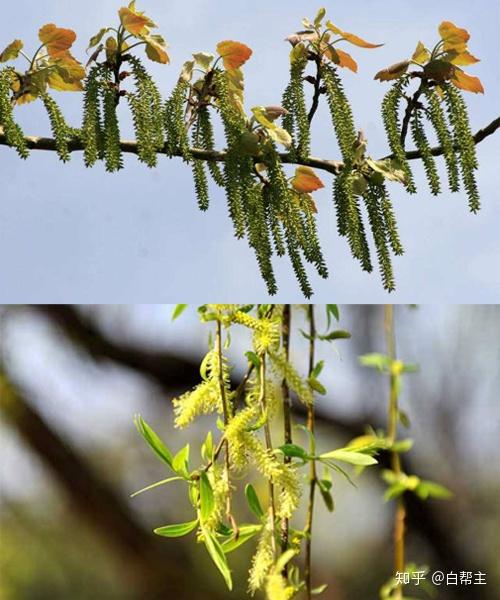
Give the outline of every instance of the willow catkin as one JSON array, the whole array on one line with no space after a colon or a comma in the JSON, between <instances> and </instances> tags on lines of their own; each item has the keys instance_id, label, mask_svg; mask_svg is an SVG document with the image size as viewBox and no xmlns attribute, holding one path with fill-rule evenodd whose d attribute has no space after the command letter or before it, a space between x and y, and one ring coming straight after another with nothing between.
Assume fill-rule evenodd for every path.
<instances>
[{"instance_id":1,"label":"willow catkin","mask_svg":"<svg viewBox=\"0 0 500 600\"><path fill-rule=\"evenodd\" d=\"M470 126L467 108L460 91L450 84L444 85L445 101L447 105L449 120L453 127L454 133L454 141L459 153L463 185L466 191L469 201L469 205L471 212L476 213L481 209L480 199L475 176L475 172L478 168L478 164L475 143Z\"/></svg>"},{"instance_id":2,"label":"willow catkin","mask_svg":"<svg viewBox=\"0 0 500 600\"><path fill-rule=\"evenodd\" d=\"M403 170L405 177L405 187L409 193L416 193L416 188L413 176L405 151L401 138L401 128L399 114L401 100L404 98L404 89L407 84L407 80L402 78L387 92L382 103L382 114L385 130L387 135L390 148L399 166Z\"/></svg>"},{"instance_id":3,"label":"willow catkin","mask_svg":"<svg viewBox=\"0 0 500 600\"><path fill-rule=\"evenodd\" d=\"M29 153L22 128L14 121L13 108L11 102L11 84L13 73L13 69L7 68L0 71L0 124L3 129L7 143L11 146L15 148L19 156L24 159L28 159Z\"/></svg>"},{"instance_id":4,"label":"willow catkin","mask_svg":"<svg viewBox=\"0 0 500 600\"><path fill-rule=\"evenodd\" d=\"M381 206L381 201L384 197L384 190L376 184L369 183L365 199L370 223L379 262L379 267L384 287L387 291L391 292L395 290L395 286L391 258L388 246L388 241Z\"/></svg>"},{"instance_id":5,"label":"willow catkin","mask_svg":"<svg viewBox=\"0 0 500 600\"><path fill-rule=\"evenodd\" d=\"M425 86L424 91L428 104L427 115L436 133L438 141L443 150L443 154L447 170L449 186L451 191L455 192L459 191L460 186L458 165L455 151L453 138L449 131L449 129L445 114L441 104L441 100L435 90Z\"/></svg>"},{"instance_id":6,"label":"willow catkin","mask_svg":"<svg viewBox=\"0 0 500 600\"><path fill-rule=\"evenodd\" d=\"M415 109L412 116L411 123L411 127L412 137L416 147L421 155L426 175L431 191L432 195L438 195L441 190L439 174L438 174L435 161L432 152L430 143L429 143L419 110Z\"/></svg>"},{"instance_id":7,"label":"willow catkin","mask_svg":"<svg viewBox=\"0 0 500 600\"><path fill-rule=\"evenodd\" d=\"M83 121L81 131L81 137L84 147L84 162L87 167L92 167L103 154L103 141L104 137L100 95L102 66L97 65L92 67L87 77L85 84L83 115Z\"/></svg>"}]
</instances>

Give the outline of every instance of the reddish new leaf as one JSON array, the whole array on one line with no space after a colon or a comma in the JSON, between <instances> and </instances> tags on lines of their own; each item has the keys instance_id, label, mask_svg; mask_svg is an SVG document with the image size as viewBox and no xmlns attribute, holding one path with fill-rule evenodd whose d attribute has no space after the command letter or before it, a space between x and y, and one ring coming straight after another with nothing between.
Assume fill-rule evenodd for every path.
<instances>
[{"instance_id":1,"label":"reddish new leaf","mask_svg":"<svg viewBox=\"0 0 500 600\"><path fill-rule=\"evenodd\" d=\"M323 183L315 173L312 168L305 166L301 166L296 169L295 175L291 182L293 188L300 193L309 193L325 187Z\"/></svg>"},{"instance_id":2,"label":"reddish new leaf","mask_svg":"<svg viewBox=\"0 0 500 600\"><path fill-rule=\"evenodd\" d=\"M227 40L220 42L217 46L217 51L221 57L226 70L237 69L247 62L253 53L253 51L246 45L236 41Z\"/></svg>"}]
</instances>

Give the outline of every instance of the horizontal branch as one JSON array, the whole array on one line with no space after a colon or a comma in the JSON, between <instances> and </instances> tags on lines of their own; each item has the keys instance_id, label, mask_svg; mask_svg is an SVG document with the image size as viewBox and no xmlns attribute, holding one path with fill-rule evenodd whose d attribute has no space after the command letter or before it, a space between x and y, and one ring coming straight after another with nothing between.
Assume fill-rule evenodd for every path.
<instances>
[{"instance_id":1,"label":"horizontal branch","mask_svg":"<svg viewBox=\"0 0 500 600\"><path fill-rule=\"evenodd\" d=\"M280 153L280 158L284 164L293 164L307 166L321 170L337 175L341 172L344 164L340 161L324 159L310 156L304 159L300 159L288 153ZM56 143L53 138L30 136L25 137L27 147L32 150L56 151ZM211 151L193 148L190 152L195 159L214 162L225 162L227 155L226 151ZM474 141L478 144L496 132L500 127L500 116L474 135ZM136 141L122 140L120 146L123 153L138 154L138 146ZM81 140L75 137L69 143L68 147L70 152L84 151L84 146ZM419 159L423 156L418 150L406 152L406 159L411 160ZM438 146L431 149L433 156L441 156L444 152L442 146ZM2 129L0 126L0 145L10 146ZM157 153L169 155L165 147ZM175 153L175 157L182 157L181 153ZM384 158L392 158L391 155Z\"/></svg>"}]
</instances>

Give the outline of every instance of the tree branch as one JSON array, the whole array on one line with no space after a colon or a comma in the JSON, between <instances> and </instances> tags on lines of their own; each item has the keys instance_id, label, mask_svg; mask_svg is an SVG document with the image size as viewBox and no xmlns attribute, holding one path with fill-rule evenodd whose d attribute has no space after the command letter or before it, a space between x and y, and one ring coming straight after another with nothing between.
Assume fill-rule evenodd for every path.
<instances>
[{"instance_id":1,"label":"tree branch","mask_svg":"<svg viewBox=\"0 0 500 600\"><path fill-rule=\"evenodd\" d=\"M311 156L304 159L292 158L289 153L279 153L280 159L285 164L293 164L307 166L328 172L337 176L343 169L342 161L323 159ZM25 137L28 148L32 150L56 151L56 143L53 138L30 136ZM193 157L200 160L219 162L224 162L228 154L224 151L210 151L193 148L191 152ZM474 134L474 139L477 145L488 137L494 134L500 127L500 116ZM120 146L123 153L138 154L138 147L136 141L122 140ZM76 137L69 141L68 148L70 152L84 151L84 144ZM419 159L423 156L418 150L406 151L406 159L411 160ZM9 146L2 128L0 126L0 146ZM431 149L433 156L441 156L444 152L440 145ZM166 147L157 153L168 155ZM383 158L386 159L393 158L392 154ZM176 153L174 157L182 157L180 153ZM258 162L260 157L255 157Z\"/></svg>"}]
</instances>

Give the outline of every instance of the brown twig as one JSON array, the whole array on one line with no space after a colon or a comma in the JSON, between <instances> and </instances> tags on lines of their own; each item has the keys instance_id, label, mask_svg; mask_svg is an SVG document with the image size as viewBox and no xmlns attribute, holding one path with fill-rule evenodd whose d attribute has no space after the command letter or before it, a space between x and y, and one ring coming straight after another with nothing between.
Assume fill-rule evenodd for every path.
<instances>
[{"instance_id":1,"label":"brown twig","mask_svg":"<svg viewBox=\"0 0 500 600\"><path fill-rule=\"evenodd\" d=\"M292 408L290 395L288 386L285 377L282 382L283 412L284 438L284 444L292 444L292 429L291 412ZM285 355L285 360L289 361L290 341L291 317L291 304L285 304L283 309L282 326L282 343ZM282 520L281 533L281 549L283 553L288 549L289 537L289 519L285 518ZM291 456L285 455L284 460L285 464L291 464ZM287 565L284 566L284 576L288 573Z\"/></svg>"}]
</instances>

